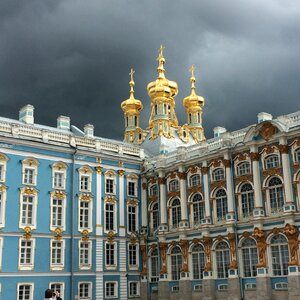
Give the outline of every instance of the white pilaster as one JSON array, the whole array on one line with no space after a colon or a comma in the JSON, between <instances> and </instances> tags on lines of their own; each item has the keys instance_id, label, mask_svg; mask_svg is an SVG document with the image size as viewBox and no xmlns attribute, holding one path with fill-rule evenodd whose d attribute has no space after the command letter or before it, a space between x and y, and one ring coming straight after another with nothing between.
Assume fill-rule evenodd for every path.
<instances>
[{"instance_id":1,"label":"white pilaster","mask_svg":"<svg viewBox=\"0 0 300 300\"><path fill-rule=\"evenodd\" d=\"M125 236L125 217L127 213L127 212L125 209L124 189L124 172L123 170L119 170L119 211L119 228L120 226L119 232L120 236Z\"/></svg>"},{"instance_id":2,"label":"white pilaster","mask_svg":"<svg viewBox=\"0 0 300 300\"><path fill-rule=\"evenodd\" d=\"M187 198L186 179L186 174L183 166L180 166L179 169L180 188L180 194L181 212L181 221L179 225L181 227L188 227L188 223L187 204Z\"/></svg>"},{"instance_id":3,"label":"white pilaster","mask_svg":"<svg viewBox=\"0 0 300 300\"><path fill-rule=\"evenodd\" d=\"M125 274L121 274L120 277L120 298L118 299L122 300L126 300L128 299L127 294L128 287L127 286L127 278Z\"/></svg>"},{"instance_id":4,"label":"white pilaster","mask_svg":"<svg viewBox=\"0 0 300 300\"><path fill-rule=\"evenodd\" d=\"M96 300L100 300L104 298L103 283L103 240L97 239L96 242L96 286Z\"/></svg>"},{"instance_id":5,"label":"white pilaster","mask_svg":"<svg viewBox=\"0 0 300 300\"><path fill-rule=\"evenodd\" d=\"M204 191L205 209L205 219L206 223L210 223L211 221L211 216L210 203L209 190L208 171L207 163L205 160L202 164L203 183Z\"/></svg>"},{"instance_id":6,"label":"white pilaster","mask_svg":"<svg viewBox=\"0 0 300 300\"><path fill-rule=\"evenodd\" d=\"M230 158L228 154L225 154L224 157L225 170L226 178L227 197L228 205L228 213L226 217L226 220L229 221L233 221L235 217L234 208L234 201L233 182L231 168L231 163Z\"/></svg>"},{"instance_id":7,"label":"white pilaster","mask_svg":"<svg viewBox=\"0 0 300 300\"><path fill-rule=\"evenodd\" d=\"M160 225L159 230L163 231L167 230L167 216L166 197L166 187L165 174L163 171L159 171L159 179L160 197Z\"/></svg>"},{"instance_id":8,"label":"white pilaster","mask_svg":"<svg viewBox=\"0 0 300 300\"><path fill-rule=\"evenodd\" d=\"M102 171L100 167L97 167L96 171L96 235L102 235L103 233L102 211Z\"/></svg>"},{"instance_id":9,"label":"white pilaster","mask_svg":"<svg viewBox=\"0 0 300 300\"><path fill-rule=\"evenodd\" d=\"M142 180L142 189L141 193L142 197L141 197L142 219L142 227L147 227L148 222L147 217L148 216L147 211L147 182L146 178L143 177Z\"/></svg>"},{"instance_id":10,"label":"white pilaster","mask_svg":"<svg viewBox=\"0 0 300 300\"><path fill-rule=\"evenodd\" d=\"M253 213L255 218L259 217L263 217L265 215L263 205L262 193L261 180L260 174L259 159L259 155L257 151L257 147L256 146L252 146L250 150L251 150L250 157L251 157L252 165L253 180L254 188L254 202L255 208Z\"/></svg>"}]
</instances>

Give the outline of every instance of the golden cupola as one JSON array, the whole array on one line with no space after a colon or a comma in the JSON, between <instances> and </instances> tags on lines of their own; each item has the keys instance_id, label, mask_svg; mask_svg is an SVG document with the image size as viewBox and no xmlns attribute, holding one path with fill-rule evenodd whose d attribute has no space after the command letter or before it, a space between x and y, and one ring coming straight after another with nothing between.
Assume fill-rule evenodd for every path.
<instances>
[{"instance_id":1,"label":"golden cupola","mask_svg":"<svg viewBox=\"0 0 300 300\"><path fill-rule=\"evenodd\" d=\"M195 69L193 64L190 70L191 72L191 76L190 80L191 84L191 94L183 99L183 106L185 107L187 116L187 125L191 134L196 142L199 142L205 139L203 126L202 128L202 110L205 103L205 101L203 97L197 95L195 89L195 84L196 80L194 72Z\"/></svg>"},{"instance_id":2,"label":"golden cupola","mask_svg":"<svg viewBox=\"0 0 300 300\"><path fill-rule=\"evenodd\" d=\"M168 80L165 76L165 71L164 67L165 59L163 55L164 46L163 48L162 44L159 50L158 63L158 76L156 80L148 84L147 88L148 94L151 99L151 111L148 128L151 134L151 139L155 139L159 136L164 136L168 138L173 137L171 127L176 128L178 127L178 122L175 111L175 102L174 98L178 92L178 87L176 82Z\"/></svg>"},{"instance_id":3,"label":"golden cupola","mask_svg":"<svg viewBox=\"0 0 300 300\"><path fill-rule=\"evenodd\" d=\"M130 72L130 80L129 84L130 88L130 94L129 98L121 103L121 107L124 113L125 125L124 142L134 143L139 144L143 141L143 132L140 126L140 112L143 108L142 102L134 97L134 89L135 83L133 77L134 71L132 68Z\"/></svg>"}]
</instances>

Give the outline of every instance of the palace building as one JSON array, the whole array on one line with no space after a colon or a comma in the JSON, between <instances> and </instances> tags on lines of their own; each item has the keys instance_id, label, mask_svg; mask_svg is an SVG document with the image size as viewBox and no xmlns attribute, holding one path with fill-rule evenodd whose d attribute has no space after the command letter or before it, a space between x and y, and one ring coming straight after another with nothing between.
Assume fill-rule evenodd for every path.
<instances>
[{"instance_id":1,"label":"palace building","mask_svg":"<svg viewBox=\"0 0 300 300\"><path fill-rule=\"evenodd\" d=\"M124 142L95 137L93 124L86 124L83 131L72 125L68 116L58 116L56 128L34 123L34 107L26 104L20 111L18 120L0 117L0 299L34 300L42 298L47 287L60 291L63 299L122 299L159 299L248 300L297 299L300 295L299 240L300 212L300 111L275 118L266 112L259 113L257 123L230 133L224 127L214 127L214 138L206 140L202 123L202 111L206 100L196 93L194 67L191 68L191 93L182 100L187 119L185 125L180 125L176 116L177 83L166 78L162 45L158 57L157 78L146 86L151 103L149 125L145 130L139 126L143 102L135 98L133 69L130 73L130 97L121 103L125 122Z\"/></svg>"}]
</instances>

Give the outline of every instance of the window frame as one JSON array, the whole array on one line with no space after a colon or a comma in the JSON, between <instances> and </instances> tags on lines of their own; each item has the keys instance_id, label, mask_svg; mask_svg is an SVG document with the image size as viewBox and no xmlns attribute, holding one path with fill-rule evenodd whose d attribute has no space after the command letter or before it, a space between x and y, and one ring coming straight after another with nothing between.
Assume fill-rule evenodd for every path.
<instances>
[{"instance_id":1,"label":"window frame","mask_svg":"<svg viewBox=\"0 0 300 300\"><path fill-rule=\"evenodd\" d=\"M36 186L37 184L38 166L39 164L37 160L33 158L27 158L22 161L22 185L31 186ZM28 170L32 170L32 182L27 182L29 181L25 180L26 176L25 174L27 173L24 171L28 169Z\"/></svg>"},{"instance_id":2,"label":"window frame","mask_svg":"<svg viewBox=\"0 0 300 300\"><path fill-rule=\"evenodd\" d=\"M256 240L250 237L249 237L241 239L240 247L239 247L242 264L242 277L245 278L255 278L257 275L257 265L259 261L258 257L257 246ZM251 240L251 245L247 244L243 244L250 240ZM254 253L256 250L256 260L254 257L255 253ZM247 271L247 275L250 274L250 276L245 276ZM245 259L247 260L247 265L245 260Z\"/></svg>"},{"instance_id":3,"label":"window frame","mask_svg":"<svg viewBox=\"0 0 300 300\"><path fill-rule=\"evenodd\" d=\"M136 204L128 204L127 207L127 232L129 233L133 233L137 232L139 227L138 220L138 205ZM135 212L130 212L130 208L131 209L134 208ZM136 230L133 230L134 229Z\"/></svg>"},{"instance_id":4,"label":"window frame","mask_svg":"<svg viewBox=\"0 0 300 300\"><path fill-rule=\"evenodd\" d=\"M6 207L7 193L6 186L2 185L0 185L0 228L4 228L5 227Z\"/></svg>"},{"instance_id":5,"label":"window frame","mask_svg":"<svg viewBox=\"0 0 300 300\"><path fill-rule=\"evenodd\" d=\"M37 212L38 198L38 194L36 190L32 188L22 188L20 191L20 202L19 221L19 228L24 229L24 228L29 226L32 229L36 229L37 225ZM24 197L32 197L32 214L31 218L32 220L32 224L23 223L23 211ZM29 216L26 217L29 218Z\"/></svg>"},{"instance_id":6,"label":"window frame","mask_svg":"<svg viewBox=\"0 0 300 300\"><path fill-rule=\"evenodd\" d=\"M140 296L140 282L138 281L128 281L128 292L129 298L139 298ZM134 284L132 283L136 284L136 289L137 293L135 294L131 294L131 284Z\"/></svg>"},{"instance_id":7,"label":"window frame","mask_svg":"<svg viewBox=\"0 0 300 300\"><path fill-rule=\"evenodd\" d=\"M117 299L118 297L118 281L105 281L105 292L104 299ZM111 296L112 295L107 295L108 284L113 284L114 292L115 295Z\"/></svg>"},{"instance_id":8,"label":"window frame","mask_svg":"<svg viewBox=\"0 0 300 300\"><path fill-rule=\"evenodd\" d=\"M78 284L78 300L92 300L93 295L92 294L92 282L90 281L79 281ZM80 294L80 286L84 284L87 284L88 286L88 297L81 297Z\"/></svg>"},{"instance_id":9,"label":"window frame","mask_svg":"<svg viewBox=\"0 0 300 300\"><path fill-rule=\"evenodd\" d=\"M202 221L205 217L205 200L203 197L201 193L196 193L191 196L189 204L190 204L190 220L192 220L192 224L195 226L200 225ZM194 201L197 196L200 196L201 199L197 201ZM200 220L195 220L195 215L198 215L200 218ZM197 208L197 210L195 210L195 205ZM201 215L202 213L202 217L201 219Z\"/></svg>"},{"instance_id":10,"label":"window frame","mask_svg":"<svg viewBox=\"0 0 300 300\"><path fill-rule=\"evenodd\" d=\"M24 299L20 299L19 295L20 291L20 287L23 286L30 286L30 298L28 300L33 300L34 294L34 283L30 282L18 282L17 285L17 300L27 300L23 296L22 298Z\"/></svg>"},{"instance_id":11,"label":"window frame","mask_svg":"<svg viewBox=\"0 0 300 300\"><path fill-rule=\"evenodd\" d=\"M228 244L224 241L221 241L216 244L214 249L215 259L215 266L216 278L219 279L225 279L229 277L228 270L229 272L230 258L230 252ZM218 245L222 244L226 245L227 248L223 248L217 249ZM221 258L222 260L220 261L217 259ZM219 277L223 275L225 275L225 277ZM226 262L224 259L225 257L227 260ZM221 274L219 271L221 267ZM226 255L224 254L226 251ZM218 254L221 253L220 255ZM227 267L226 265L227 262Z\"/></svg>"},{"instance_id":12,"label":"window frame","mask_svg":"<svg viewBox=\"0 0 300 300\"><path fill-rule=\"evenodd\" d=\"M171 216L169 222L170 220L170 225L172 229L178 228L182 217L181 206L181 200L178 198L173 198L170 204ZM177 199L179 202L179 204L174 205L174 203ZM175 220L174 221L175 214L177 219Z\"/></svg>"},{"instance_id":13,"label":"window frame","mask_svg":"<svg viewBox=\"0 0 300 300\"><path fill-rule=\"evenodd\" d=\"M34 270L35 256L35 238L25 239L22 237L20 238L19 237L19 242L18 261L18 269L21 270L31 271ZM31 242L30 253L30 263L21 263L21 256L22 242ZM30 247L25 247L28 248Z\"/></svg>"},{"instance_id":14,"label":"window frame","mask_svg":"<svg viewBox=\"0 0 300 300\"><path fill-rule=\"evenodd\" d=\"M150 252L149 261L149 274L150 282L158 282L159 280L160 273L159 266L159 253L157 247ZM156 276L154 276L153 272L154 270L153 265L155 265L156 271ZM156 251L155 255L152 253ZM155 264L152 263L154 262Z\"/></svg>"},{"instance_id":15,"label":"window frame","mask_svg":"<svg viewBox=\"0 0 300 300\"><path fill-rule=\"evenodd\" d=\"M104 186L105 194L110 195L116 195L116 185L117 183L116 176L115 172L111 171L107 171L105 174L104 179ZM112 180L112 182L111 189L109 190L106 188L108 187L107 182L108 180Z\"/></svg>"},{"instance_id":16,"label":"window frame","mask_svg":"<svg viewBox=\"0 0 300 300\"><path fill-rule=\"evenodd\" d=\"M104 204L104 232L107 233L110 231L112 231L116 232L117 230L117 205L115 201L105 201ZM113 218L113 228L109 227L108 229L107 225L109 224L107 221L107 213L110 213L110 217L112 214ZM107 210L107 205L111 205L113 207L113 211Z\"/></svg>"},{"instance_id":17,"label":"window frame","mask_svg":"<svg viewBox=\"0 0 300 300\"><path fill-rule=\"evenodd\" d=\"M242 176L246 175L251 174L251 164L250 162L246 160L247 161L242 161L237 164L236 167L236 172L237 176ZM247 165L247 167L243 167L246 165Z\"/></svg>"},{"instance_id":18,"label":"window frame","mask_svg":"<svg viewBox=\"0 0 300 300\"><path fill-rule=\"evenodd\" d=\"M0 153L0 182L5 183L6 181L7 165L8 157L4 154ZM2 166L2 171L1 169Z\"/></svg>"},{"instance_id":19,"label":"window frame","mask_svg":"<svg viewBox=\"0 0 300 300\"><path fill-rule=\"evenodd\" d=\"M190 255L190 268L192 275L192 280L202 280L203 278L203 274L206 262L206 258L204 248L202 244L194 244L191 250ZM196 277L195 274L195 270L198 269L197 271L199 272L199 277ZM200 251L195 251L195 249L193 249L197 247L201 247ZM194 260L197 259L197 264L194 263Z\"/></svg>"},{"instance_id":20,"label":"window frame","mask_svg":"<svg viewBox=\"0 0 300 300\"><path fill-rule=\"evenodd\" d=\"M105 268L108 270L113 270L117 269L117 259L118 261L117 252L117 246L116 242L105 242L104 248L105 254ZM108 257L112 254L113 252L113 264L107 262L112 258L110 258ZM109 246L113 246L113 249L109 249L109 250L107 248L108 244ZM110 254L106 253L108 252L106 251L112 251Z\"/></svg>"},{"instance_id":21,"label":"window frame","mask_svg":"<svg viewBox=\"0 0 300 300\"><path fill-rule=\"evenodd\" d=\"M84 230L89 230L87 231L92 232L92 226L93 222L92 218L93 214L92 215L93 209L93 202L91 198L88 199L90 200L86 200L80 197L79 196L78 207L78 231L81 232ZM87 227L83 226L80 225L81 221L80 220L82 215L83 217L86 215L81 214L81 209L87 210L88 221L88 225ZM82 202L83 203L87 203L88 205L88 207L81 207ZM86 222L87 221L83 221L81 222Z\"/></svg>"},{"instance_id":22,"label":"window frame","mask_svg":"<svg viewBox=\"0 0 300 300\"><path fill-rule=\"evenodd\" d=\"M128 243L127 252L128 250L128 265L129 269L134 270L138 270L139 266L139 248L137 243L133 244L132 243ZM132 256L131 258L131 256L134 252L135 254L135 263L131 263ZM134 247L135 247L135 250L132 250L129 248ZM134 258L134 255L133 256Z\"/></svg>"},{"instance_id":23,"label":"window frame","mask_svg":"<svg viewBox=\"0 0 300 300\"><path fill-rule=\"evenodd\" d=\"M180 190L179 182L178 179L173 179L169 181L168 188L169 192L176 192Z\"/></svg>"},{"instance_id":24,"label":"window frame","mask_svg":"<svg viewBox=\"0 0 300 300\"><path fill-rule=\"evenodd\" d=\"M197 173L193 174L192 173L189 177L188 184L189 182L189 187L193 187L200 186L201 184L201 175ZM196 180L194 179L197 178Z\"/></svg>"},{"instance_id":25,"label":"window frame","mask_svg":"<svg viewBox=\"0 0 300 300\"><path fill-rule=\"evenodd\" d=\"M55 228L59 228L63 231L67 230L66 229L66 206L67 208L66 199L66 195L64 194L51 193L50 198L50 229L51 231L57 229ZM58 207L57 203L56 205L53 204L54 200L61 201L61 225L55 225L53 224L54 218L53 219L54 213L54 208L56 208ZM56 215L59 215L58 211L56 209Z\"/></svg>"},{"instance_id":26,"label":"window frame","mask_svg":"<svg viewBox=\"0 0 300 300\"><path fill-rule=\"evenodd\" d=\"M215 222L218 223L224 223L222 222L226 221L226 216L228 213L228 201L227 192L225 188L221 188L217 190L216 190L214 194L215 194L214 208L214 212ZM222 199L221 208L223 213L222 214L223 217L220 218L218 215L218 209L220 206L219 204L218 206L218 201L221 201ZM222 189L225 193L225 195L217 196L218 192L221 191ZM225 215L224 212L224 207L225 209ZM224 204L225 202L225 206Z\"/></svg>"},{"instance_id":27,"label":"window frame","mask_svg":"<svg viewBox=\"0 0 300 300\"><path fill-rule=\"evenodd\" d=\"M181 248L178 246L174 246L171 250L169 256L170 260L169 261L170 271L171 281L179 281L181 276L181 271L183 260ZM174 253L172 252L177 248L178 248L180 252Z\"/></svg>"},{"instance_id":28,"label":"window frame","mask_svg":"<svg viewBox=\"0 0 300 300\"><path fill-rule=\"evenodd\" d=\"M64 299L64 297L65 283L63 282L49 282L48 288L54 291L57 291L57 289L54 289L53 290L52 285L59 285L61 286L60 291L59 293L61 298Z\"/></svg>"},{"instance_id":29,"label":"window frame","mask_svg":"<svg viewBox=\"0 0 300 300\"><path fill-rule=\"evenodd\" d=\"M244 219L253 217L253 212L255 208L254 192L254 188L252 184L248 182L245 182L241 184L239 188L239 213L241 218ZM246 187L244 186L251 186L251 189L245 190L242 189ZM247 205L242 205L245 204Z\"/></svg>"},{"instance_id":30,"label":"window frame","mask_svg":"<svg viewBox=\"0 0 300 300\"><path fill-rule=\"evenodd\" d=\"M90 270L92 267L92 241L90 240L86 241L80 240L78 240L78 268L81 270ZM87 263L82 263L81 261L81 257L82 251L88 252L87 253ZM87 248L80 247L84 244L85 245L87 245Z\"/></svg>"},{"instance_id":31,"label":"window frame","mask_svg":"<svg viewBox=\"0 0 300 300\"><path fill-rule=\"evenodd\" d=\"M267 205L269 213L269 214L274 215L278 214L283 212L285 203L285 196L283 179L277 176L272 176L268 179L266 188L267 190ZM273 179L276 180L274 179L280 180L281 184L274 185L270 185ZM282 206L280 207L281 202L282 202Z\"/></svg>"},{"instance_id":32,"label":"window frame","mask_svg":"<svg viewBox=\"0 0 300 300\"><path fill-rule=\"evenodd\" d=\"M277 153L273 153L273 154L268 155L264 157L264 169L266 170L274 168L277 168L281 166L280 157ZM276 159L272 161L270 160L273 158L275 158L276 156Z\"/></svg>"},{"instance_id":33,"label":"window frame","mask_svg":"<svg viewBox=\"0 0 300 300\"><path fill-rule=\"evenodd\" d=\"M65 265L65 240L61 239L62 240L51 239L50 242L50 270L63 270ZM61 263L53 263L52 259L54 247L53 249L53 243L56 242L62 243L61 244Z\"/></svg>"}]
</instances>

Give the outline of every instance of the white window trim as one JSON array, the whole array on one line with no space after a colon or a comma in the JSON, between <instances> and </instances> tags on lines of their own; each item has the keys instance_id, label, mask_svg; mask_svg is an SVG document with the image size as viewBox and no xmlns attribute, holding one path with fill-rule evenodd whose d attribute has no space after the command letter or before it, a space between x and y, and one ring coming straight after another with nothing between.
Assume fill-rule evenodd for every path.
<instances>
[{"instance_id":1,"label":"white window trim","mask_svg":"<svg viewBox=\"0 0 300 300\"><path fill-rule=\"evenodd\" d=\"M91 300L92 298L92 282L88 281L79 281L78 284L78 300L84 299L85 300ZM83 284L88 284L89 292L89 298L80 298L80 292L79 294L80 289L80 285Z\"/></svg>"},{"instance_id":2,"label":"white window trim","mask_svg":"<svg viewBox=\"0 0 300 300\"><path fill-rule=\"evenodd\" d=\"M127 247L128 259L128 266L130 270L138 270L139 268L139 246L138 244L132 244L134 245L136 246L136 264L134 265L130 265L129 262L129 246L131 245L133 245L129 243L128 243Z\"/></svg>"},{"instance_id":3,"label":"white window trim","mask_svg":"<svg viewBox=\"0 0 300 300\"><path fill-rule=\"evenodd\" d=\"M108 171L105 173L104 180L104 188L105 194L110 195L116 195L116 174L112 171ZM107 192L106 187L106 183L107 179L113 180L113 192L111 193Z\"/></svg>"},{"instance_id":4,"label":"white window trim","mask_svg":"<svg viewBox=\"0 0 300 300\"><path fill-rule=\"evenodd\" d=\"M49 282L49 289L51 289L51 285L57 284L58 286L58 284L61 285L61 286L60 296L63 300L64 298L65 283L63 282Z\"/></svg>"},{"instance_id":5,"label":"white window trim","mask_svg":"<svg viewBox=\"0 0 300 300\"><path fill-rule=\"evenodd\" d=\"M93 203L92 199L88 200L82 200L79 196L78 205L78 231L80 232L84 230L89 230L87 231L92 232L93 228L92 227L93 222L92 221ZM80 202L88 202L88 219L89 217L88 223L88 227L80 227Z\"/></svg>"},{"instance_id":6,"label":"white window trim","mask_svg":"<svg viewBox=\"0 0 300 300\"><path fill-rule=\"evenodd\" d=\"M2 154L0 154L0 165L3 166L3 172L2 176L3 174L2 179L0 175L0 182L4 183L6 180L7 163L7 159L8 161L7 157Z\"/></svg>"},{"instance_id":7,"label":"white window trim","mask_svg":"<svg viewBox=\"0 0 300 300\"><path fill-rule=\"evenodd\" d=\"M0 192L2 195L2 202L0 214L0 228L4 228L5 227L6 205L7 194L6 187L4 185L0 185Z\"/></svg>"},{"instance_id":8,"label":"white window trim","mask_svg":"<svg viewBox=\"0 0 300 300\"><path fill-rule=\"evenodd\" d=\"M202 182L201 173L197 173L199 172L195 173L189 173L187 177L187 181L188 185L189 188L194 187L201 186ZM191 185L191 178L196 175L197 175L199 176L199 185L194 185L196 186Z\"/></svg>"},{"instance_id":9,"label":"white window trim","mask_svg":"<svg viewBox=\"0 0 300 300\"><path fill-rule=\"evenodd\" d=\"M64 190L66 189L66 171L65 169L59 170L53 169L52 174L52 187L53 189ZM62 174L62 186L60 187L55 185L55 174L58 173Z\"/></svg>"},{"instance_id":10,"label":"white window trim","mask_svg":"<svg viewBox=\"0 0 300 300\"><path fill-rule=\"evenodd\" d=\"M241 176L248 175L252 173L252 168L251 161L247 160L242 160L244 161L237 161L235 165L235 172L236 176ZM249 172L250 173L240 174L239 169L239 167L243 164L245 163L248 163L249 165Z\"/></svg>"},{"instance_id":11,"label":"white window trim","mask_svg":"<svg viewBox=\"0 0 300 300\"><path fill-rule=\"evenodd\" d=\"M28 285L31 286L31 291L30 300L33 300L34 296L34 283L30 282L18 282L17 285L17 292L16 299L18 299L18 297L20 286L24 285Z\"/></svg>"},{"instance_id":12,"label":"white window trim","mask_svg":"<svg viewBox=\"0 0 300 300\"><path fill-rule=\"evenodd\" d=\"M20 263L21 257L21 242L25 240L22 236L19 240L18 263L18 269L21 270L28 270L30 271L34 269L35 255L35 239L33 238L29 239L29 241L32 241L31 253L32 257L32 263L27 265L23 264Z\"/></svg>"},{"instance_id":13,"label":"white window trim","mask_svg":"<svg viewBox=\"0 0 300 300\"><path fill-rule=\"evenodd\" d=\"M128 290L129 298L139 298L140 296L140 282L138 281L128 281ZM130 292L130 283L136 283L137 285L137 294L135 295L131 295Z\"/></svg>"},{"instance_id":14,"label":"white window trim","mask_svg":"<svg viewBox=\"0 0 300 300\"><path fill-rule=\"evenodd\" d=\"M105 263L105 269L108 270L116 270L118 266L117 250L118 246L117 248L117 243L115 242L111 243L107 242L105 242L104 247L104 251L105 257L104 255ZM114 246L114 265L107 265L106 262L106 245L109 244L113 244Z\"/></svg>"},{"instance_id":15,"label":"white window trim","mask_svg":"<svg viewBox=\"0 0 300 300\"><path fill-rule=\"evenodd\" d=\"M24 159L22 162L22 183L23 185L32 186L36 186L37 184L38 166L39 164L37 160L32 158L27 158L29 159ZM32 169L33 171L33 183L25 183L25 169Z\"/></svg>"},{"instance_id":16,"label":"white window trim","mask_svg":"<svg viewBox=\"0 0 300 300\"><path fill-rule=\"evenodd\" d=\"M0 237L0 272L2 269L2 263L3 249L3 244L4 240L3 237Z\"/></svg>"},{"instance_id":17,"label":"white window trim","mask_svg":"<svg viewBox=\"0 0 300 300\"><path fill-rule=\"evenodd\" d=\"M85 241L79 240L78 243L78 266L80 270L90 270L92 266L92 241ZM81 243L87 243L88 245L88 264L80 264L80 252L81 246L80 248Z\"/></svg>"},{"instance_id":18,"label":"white window trim","mask_svg":"<svg viewBox=\"0 0 300 300\"><path fill-rule=\"evenodd\" d=\"M53 271L58 270L62 270L64 269L65 261L65 240L59 240L51 239L50 242L50 269ZM61 242L62 244L62 263L58 264L52 264L52 242Z\"/></svg>"},{"instance_id":19,"label":"white window trim","mask_svg":"<svg viewBox=\"0 0 300 300\"><path fill-rule=\"evenodd\" d=\"M92 174L86 173L84 173L80 172L79 175L79 191L87 193L91 192L92 180ZM83 177L87 177L88 179L88 188L86 189L82 189L81 184L81 178Z\"/></svg>"},{"instance_id":20,"label":"white window trim","mask_svg":"<svg viewBox=\"0 0 300 300\"><path fill-rule=\"evenodd\" d=\"M210 177L212 182L221 181L226 180L226 175L225 168L221 166L219 167L218 167L211 169L211 174L210 174L211 176ZM223 172L223 176L225 176L221 179L215 179L215 173L217 170L221 170L222 168Z\"/></svg>"},{"instance_id":21,"label":"white window trim","mask_svg":"<svg viewBox=\"0 0 300 300\"><path fill-rule=\"evenodd\" d=\"M105 291L104 298L107 299L118 299L118 281L105 281ZM113 283L116 285L114 286L115 292L115 296L106 296L107 294L106 295L107 285L109 283Z\"/></svg>"},{"instance_id":22,"label":"white window trim","mask_svg":"<svg viewBox=\"0 0 300 300\"><path fill-rule=\"evenodd\" d=\"M53 216L52 212L53 208L53 199L57 199L55 193L51 193L50 198L50 230L52 231L56 229L56 228L60 228L63 231L67 230L66 229L66 209L67 205L66 200L66 195L64 194L59 196L62 197L62 225L60 226L53 226L52 224L53 220Z\"/></svg>"},{"instance_id":23,"label":"white window trim","mask_svg":"<svg viewBox=\"0 0 300 300\"><path fill-rule=\"evenodd\" d=\"M137 197L138 195L138 180L136 176L134 174L134 176L130 174L127 177L127 196L130 197ZM134 195L129 195L129 182L131 182L135 184L134 189Z\"/></svg>"},{"instance_id":24,"label":"white window trim","mask_svg":"<svg viewBox=\"0 0 300 300\"><path fill-rule=\"evenodd\" d=\"M117 230L117 206L116 202L112 203L109 203L115 206L114 207L114 223L113 230L107 230L106 227L106 205L107 201L105 201L104 204L104 233L108 233L108 232L112 231L116 232Z\"/></svg>"},{"instance_id":25,"label":"white window trim","mask_svg":"<svg viewBox=\"0 0 300 300\"><path fill-rule=\"evenodd\" d=\"M37 212L38 198L38 194L36 189L32 188L29 194L26 188L22 188L20 191L20 202L19 221L19 228L23 229L28 226L32 229L36 229L37 225ZM33 198L33 207L32 216L33 224L22 224L22 212L23 196L32 196Z\"/></svg>"}]
</instances>

